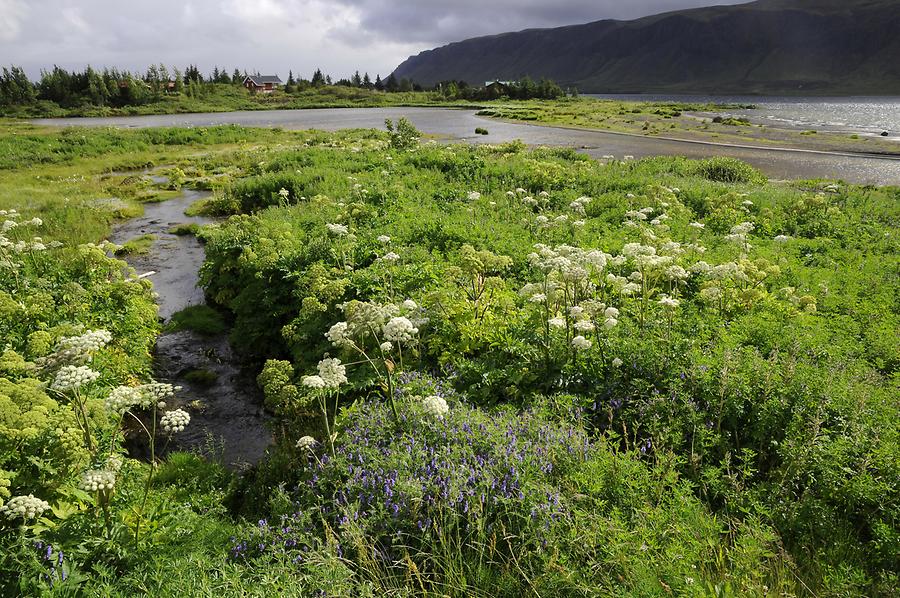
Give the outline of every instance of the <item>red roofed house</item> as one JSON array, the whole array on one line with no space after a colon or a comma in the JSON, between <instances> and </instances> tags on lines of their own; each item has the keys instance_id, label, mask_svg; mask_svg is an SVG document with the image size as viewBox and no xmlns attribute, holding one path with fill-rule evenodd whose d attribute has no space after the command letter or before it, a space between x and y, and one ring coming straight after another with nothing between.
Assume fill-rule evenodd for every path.
<instances>
[{"instance_id":1,"label":"red roofed house","mask_svg":"<svg viewBox=\"0 0 900 598\"><path fill-rule=\"evenodd\" d=\"M252 92L265 93L271 93L284 83L281 80L277 75L265 76L256 75L254 76L247 76L242 85Z\"/></svg>"}]
</instances>

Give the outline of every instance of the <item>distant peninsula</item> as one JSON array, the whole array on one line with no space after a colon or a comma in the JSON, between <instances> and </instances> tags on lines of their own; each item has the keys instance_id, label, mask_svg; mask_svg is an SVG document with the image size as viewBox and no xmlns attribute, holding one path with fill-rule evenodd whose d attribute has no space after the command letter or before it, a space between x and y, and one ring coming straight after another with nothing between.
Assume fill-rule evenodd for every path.
<instances>
[{"instance_id":1,"label":"distant peninsula","mask_svg":"<svg viewBox=\"0 0 900 598\"><path fill-rule=\"evenodd\" d=\"M585 24L545 29L534 29L470 39L454 43L410 57L394 71L394 75L428 87L444 81L464 81L477 86L496 79L547 78L585 93L628 93L806 95L900 95L900 3L896 0L760 0L746 4L677 11L630 21L603 20Z\"/></svg>"}]
</instances>

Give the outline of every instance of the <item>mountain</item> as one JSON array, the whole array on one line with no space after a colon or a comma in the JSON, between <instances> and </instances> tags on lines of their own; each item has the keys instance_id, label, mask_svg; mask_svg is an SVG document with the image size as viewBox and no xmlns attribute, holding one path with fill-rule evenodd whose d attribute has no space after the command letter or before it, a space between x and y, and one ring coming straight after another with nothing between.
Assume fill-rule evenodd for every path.
<instances>
[{"instance_id":1,"label":"mountain","mask_svg":"<svg viewBox=\"0 0 900 598\"><path fill-rule=\"evenodd\" d=\"M476 86L493 79L552 78L564 87L575 86L583 93L642 93L805 94L815 95L842 94L900 95L900 0L760 0L746 4L677 11L630 21L603 20L585 24L480 37L454 43L410 57L395 70L394 76L430 86L446 80L464 80Z\"/></svg>"}]
</instances>

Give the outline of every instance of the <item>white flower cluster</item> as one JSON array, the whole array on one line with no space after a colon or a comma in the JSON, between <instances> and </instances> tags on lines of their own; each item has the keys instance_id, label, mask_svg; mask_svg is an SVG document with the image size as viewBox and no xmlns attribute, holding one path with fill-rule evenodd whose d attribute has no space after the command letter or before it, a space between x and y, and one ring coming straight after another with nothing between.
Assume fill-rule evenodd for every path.
<instances>
[{"instance_id":1,"label":"white flower cluster","mask_svg":"<svg viewBox=\"0 0 900 598\"><path fill-rule=\"evenodd\" d=\"M161 426L166 433L172 434L182 432L189 423L190 421L190 415L185 411L181 409L177 409L167 412L161 417L160 422Z\"/></svg>"},{"instance_id":2,"label":"white flower cluster","mask_svg":"<svg viewBox=\"0 0 900 598\"><path fill-rule=\"evenodd\" d=\"M663 295L659 300L659 304L663 307L669 309L673 309L677 308L680 304L679 300L665 295Z\"/></svg>"},{"instance_id":3,"label":"white flower cluster","mask_svg":"<svg viewBox=\"0 0 900 598\"><path fill-rule=\"evenodd\" d=\"M313 437L307 435L302 437L297 441L296 446L297 449L312 451L318 443Z\"/></svg>"},{"instance_id":4,"label":"white flower cluster","mask_svg":"<svg viewBox=\"0 0 900 598\"><path fill-rule=\"evenodd\" d=\"M467 197L469 201L476 201L480 200L482 196L480 192L475 191L471 191L473 192L469 192Z\"/></svg>"},{"instance_id":5,"label":"white flower cluster","mask_svg":"<svg viewBox=\"0 0 900 598\"><path fill-rule=\"evenodd\" d=\"M442 419L449 411L449 407L445 399L439 396L432 395L424 398L422 401L422 405L423 409L428 416L438 419Z\"/></svg>"},{"instance_id":6,"label":"white flower cluster","mask_svg":"<svg viewBox=\"0 0 900 598\"><path fill-rule=\"evenodd\" d=\"M77 390L83 386L91 383L100 377L100 373L85 366L68 366L64 366L58 371L50 389L60 392L65 392Z\"/></svg>"},{"instance_id":7,"label":"white flower cluster","mask_svg":"<svg viewBox=\"0 0 900 598\"><path fill-rule=\"evenodd\" d=\"M2 507L0 507L0 513L9 520L21 519L28 520L32 520L39 517L50 508L48 503L30 494L26 496L17 496L13 497Z\"/></svg>"},{"instance_id":8,"label":"white flower cluster","mask_svg":"<svg viewBox=\"0 0 900 598\"><path fill-rule=\"evenodd\" d=\"M389 264L393 264L397 262L401 259L400 255L395 252L391 251L382 256L378 257L376 261L381 262L385 262Z\"/></svg>"},{"instance_id":9,"label":"white flower cluster","mask_svg":"<svg viewBox=\"0 0 900 598\"><path fill-rule=\"evenodd\" d=\"M326 387L325 381L318 375L310 375L304 376L301 380L301 384L307 388L316 389L321 389Z\"/></svg>"},{"instance_id":10,"label":"white flower cluster","mask_svg":"<svg viewBox=\"0 0 900 598\"><path fill-rule=\"evenodd\" d=\"M328 230L332 235L339 236L345 236L350 232L347 226L342 224L328 223L326 226Z\"/></svg>"},{"instance_id":11,"label":"white flower cluster","mask_svg":"<svg viewBox=\"0 0 900 598\"><path fill-rule=\"evenodd\" d=\"M116 472L109 470L88 470L82 474L79 484L79 488L87 492L108 491L112 490L116 481Z\"/></svg>"},{"instance_id":12,"label":"white flower cluster","mask_svg":"<svg viewBox=\"0 0 900 598\"><path fill-rule=\"evenodd\" d=\"M537 243L534 247L536 251L528 255L528 261L534 267L548 274L556 272L565 280L577 280L588 277L592 273L598 273L607 265L610 255L596 249L588 250L567 245L552 247Z\"/></svg>"},{"instance_id":13,"label":"white flower cluster","mask_svg":"<svg viewBox=\"0 0 900 598\"><path fill-rule=\"evenodd\" d=\"M582 196L570 203L570 208L577 214L583 216L586 214L585 208L592 200L590 197Z\"/></svg>"},{"instance_id":14,"label":"white flower cluster","mask_svg":"<svg viewBox=\"0 0 900 598\"><path fill-rule=\"evenodd\" d=\"M419 331L407 317L401 316L391 318L383 327L383 333L385 338L389 341L400 343L408 343L412 341Z\"/></svg>"},{"instance_id":15,"label":"white flower cluster","mask_svg":"<svg viewBox=\"0 0 900 598\"><path fill-rule=\"evenodd\" d=\"M335 358L325 358L319 362L317 367L318 371L318 376L322 381L325 388L337 388L341 385L347 383L346 371L346 367L342 365L340 360Z\"/></svg>"},{"instance_id":16,"label":"white flower cluster","mask_svg":"<svg viewBox=\"0 0 900 598\"><path fill-rule=\"evenodd\" d=\"M377 237L377 241L382 244L387 244L391 242L391 237L386 235L381 235Z\"/></svg>"},{"instance_id":17,"label":"white flower cluster","mask_svg":"<svg viewBox=\"0 0 900 598\"><path fill-rule=\"evenodd\" d=\"M138 387L118 386L112 390L105 400L105 409L111 413L122 414L134 406L142 403L144 399L144 395Z\"/></svg>"},{"instance_id":18,"label":"white flower cluster","mask_svg":"<svg viewBox=\"0 0 900 598\"><path fill-rule=\"evenodd\" d=\"M181 390L181 386L176 386L166 383L153 382L135 387L120 386L113 389L105 400L105 408L112 413L121 414L134 407L147 409L155 405L161 409L165 408L167 400L173 397L177 391Z\"/></svg>"},{"instance_id":19,"label":"white flower cluster","mask_svg":"<svg viewBox=\"0 0 900 598\"><path fill-rule=\"evenodd\" d=\"M584 336L578 336L574 337L571 344L577 350L585 350L590 349L592 345L591 341L587 340Z\"/></svg>"},{"instance_id":20,"label":"white flower cluster","mask_svg":"<svg viewBox=\"0 0 900 598\"><path fill-rule=\"evenodd\" d=\"M57 344L52 355L36 360L39 366L50 369L66 364L81 365L91 362L92 358L92 353L106 346L112 339L112 335L109 331L101 329L89 331L79 335L62 338Z\"/></svg>"},{"instance_id":21,"label":"white flower cluster","mask_svg":"<svg viewBox=\"0 0 900 598\"><path fill-rule=\"evenodd\" d=\"M749 243L747 237L755 228L754 224L749 222L745 222L731 228L730 233L723 238L727 241L741 246L744 251L749 251L752 247Z\"/></svg>"}]
</instances>

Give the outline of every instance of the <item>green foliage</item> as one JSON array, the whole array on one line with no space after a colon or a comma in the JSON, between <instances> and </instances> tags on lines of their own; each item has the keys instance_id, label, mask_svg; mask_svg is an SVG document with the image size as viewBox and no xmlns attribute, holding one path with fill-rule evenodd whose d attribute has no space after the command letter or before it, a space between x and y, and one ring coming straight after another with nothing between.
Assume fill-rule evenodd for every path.
<instances>
[{"instance_id":1,"label":"green foliage","mask_svg":"<svg viewBox=\"0 0 900 598\"><path fill-rule=\"evenodd\" d=\"M153 467L126 459L112 493L79 491L79 475L122 450L118 421L102 407L112 388L146 379L157 325L147 283L135 281L104 247L77 244L100 235L112 215L62 201L73 188L84 198L137 184L66 182L88 168L74 145L53 175L54 193L11 219L0 284L0 502L31 493L51 504L43 518L0 535L0 593L39 595L61 580L34 541L62 550L69 580L51 591L90 594L309 594L322 587L337 595L476 595L891 596L897 584L898 458L897 349L897 190L853 187L816 181L772 185L739 164L667 158L597 164L564 149L417 145L394 149L384 133L268 133L280 146L234 148L257 133L229 128L197 131L84 131L84 157L99 156L101 170L122 159L116 139L138 151L133 159L178 167L191 180L217 180L210 210L233 217L199 231L208 253L201 280L214 307L197 307L172 318L177 326L220 333L230 321L235 348L263 365L258 380L268 409L276 413L275 444L266 460L245 473L231 474L212 460L176 452ZM92 356L100 378L78 395L49 390L59 340L85 331L105 327L115 339ZM341 361L347 380L315 409L317 395L305 378L325 355ZM385 325L394 317L407 318L417 332L384 347ZM341 320L355 328L349 344L325 335ZM36 158L69 132L38 138ZM8 188L33 173L1 172ZM209 142L221 150L188 157ZM209 372L197 371L194 383L212 382ZM24 224L34 213L46 220L40 225Z\"/></svg>"},{"instance_id":2,"label":"green foliage","mask_svg":"<svg viewBox=\"0 0 900 598\"><path fill-rule=\"evenodd\" d=\"M222 314L215 309L207 305L195 305L187 307L172 315L166 326L166 331L173 332L183 330L189 330L207 336L216 336L227 332L228 326Z\"/></svg>"},{"instance_id":3,"label":"green foliage","mask_svg":"<svg viewBox=\"0 0 900 598\"><path fill-rule=\"evenodd\" d=\"M759 171L746 163L732 158L717 157L699 161L696 166L696 173L712 181L726 183L745 183L760 184L766 179Z\"/></svg>"},{"instance_id":4,"label":"green foliage","mask_svg":"<svg viewBox=\"0 0 900 598\"><path fill-rule=\"evenodd\" d=\"M418 144L421 134L409 120L402 116L395 125L389 118L384 122L390 139L390 145L392 149L401 151L410 149Z\"/></svg>"},{"instance_id":5,"label":"green foliage","mask_svg":"<svg viewBox=\"0 0 900 598\"><path fill-rule=\"evenodd\" d=\"M114 251L117 256L148 254L157 238L154 234L145 234L127 241Z\"/></svg>"}]
</instances>

